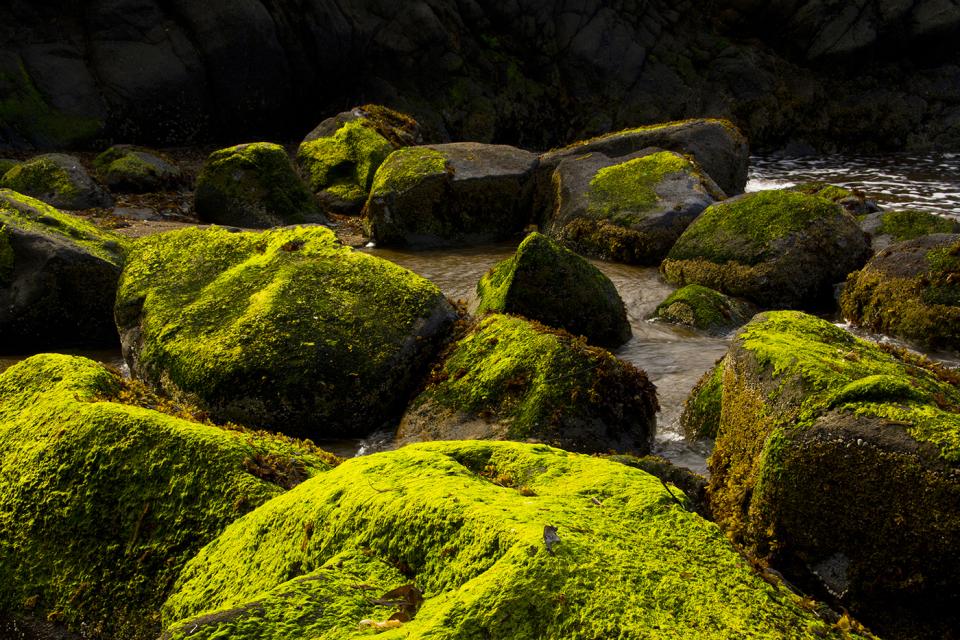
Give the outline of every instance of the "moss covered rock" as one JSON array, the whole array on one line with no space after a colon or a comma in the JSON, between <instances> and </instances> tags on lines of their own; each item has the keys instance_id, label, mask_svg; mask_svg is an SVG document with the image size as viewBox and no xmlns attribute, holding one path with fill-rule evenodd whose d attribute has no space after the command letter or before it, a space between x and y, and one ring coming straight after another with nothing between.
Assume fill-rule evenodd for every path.
<instances>
[{"instance_id":1,"label":"moss covered rock","mask_svg":"<svg viewBox=\"0 0 960 640\"><path fill-rule=\"evenodd\" d=\"M0 158L0 179L9 171L18 165L21 162L18 160L6 158Z\"/></svg>"},{"instance_id":2,"label":"moss covered rock","mask_svg":"<svg viewBox=\"0 0 960 640\"><path fill-rule=\"evenodd\" d=\"M960 234L934 234L890 246L876 255L861 270L851 274L841 296L841 311L846 319L872 331L904 338L927 347L960 350Z\"/></svg>"},{"instance_id":3,"label":"moss covered rock","mask_svg":"<svg viewBox=\"0 0 960 640\"><path fill-rule=\"evenodd\" d=\"M722 403L724 359L722 357L716 364L701 377L685 401L680 420L681 429L685 437L692 442L704 438L716 438L719 427L722 408Z\"/></svg>"},{"instance_id":4,"label":"moss covered rock","mask_svg":"<svg viewBox=\"0 0 960 640\"><path fill-rule=\"evenodd\" d=\"M250 143L219 150L210 155L197 177L195 199L196 214L201 220L220 224L252 228L262 228L307 222L322 223L328 222L310 192L295 171L283 147L270 143Z\"/></svg>"},{"instance_id":5,"label":"moss covered rock","mask_svg":"<svg viewBox=\"0 0 960 640\"><path fill-rule=\"evenodd\" d=\"M455 312L435 285L389 262L345 247L324 227L278 229L261 233L231 233L222 229L188 229L145 238L134 248L121 280L116 309L126 359L135 375L194 399L217 417L313 438L362 435L395 421L454 319Z\"/></svg>"},{"instance_id":6,"label":"moss covered rock","mask_svg":"<svg viewBox=\"0 0 960 640\"><path fill-rule=\"evenodd\" d=\"M113 198L93 180L76 157L62 154L47 154L32 158L17 165L6 172L0 179L0 186L34 197L58 208L76 210L114 206Z\"/></svg>"},{"instance_id":7,"label":"moss covered rock","mask_svg":"<svg viewBox=\"0 0 960 640\"><path fill-rule=\"evenodd\" d=\"M436 367L427 388L414 400L402 421L397 437L401 443L440 439L496 439L535 440L578 451L611 451L649 452L655 427L655 413L659 409L654 386L642 371L599 348L589 346L569 334L514 316L491 314L480 320L463 339L451 346L442 362Z\"/></svg>"},{"instance_id":8,"label":"moss covered rock","mask_svg":"<svg viewBox=\"0 0 960 640\"><path fill-rule=\"evenodd\" d=\"M753 553L770 562L799 584L818 582L883 637L941 638L946 630L958 628L960 553L960 375L915 356L866 342L824 320L796 312L773 312L759 315L740 332L720 366L722 381L716 448L709 460L711 503L716 520ZM713 383L700 386L700 393L717 394Z\"/></svg>"},{"instance_id":9,"label":"moss covered rock","mask_svg":"<svg viewBox=\"0 0 960 640\"><path fill-rule=\"evenodd\" d=\"M392 153L377 171L365 209L369 234L377 244L419 247L460 245L493 241L506 238L521 231L529 221L529 178L537 163L537 155L510 146L473 143L453 143L433 146L403 148Z\"/></svg>"},{"instance_id":10,"label":"moss covered rock","mask_svg":"<svg viewBox=\"0 0 960 640\"><path fill-rule=\"evenodd\" d=\"M861 216L881 211L875 201L868 199L864 193L855 189L850 189L819 181L801 183L790 188L792 190L809 195L815 195L841 205L850 213L855 216Z\"/></svg>"},{"instance_id":11,"label":"moss covered rock","mask_svg":"<svg viewBox=\"0 0 960 640\"><path fill-rule=\"evenodd\" d=\"M17 353L74 346L112 346L117 344L117 335L113 320L113 307L120 273L129 242L125 238L99 228L81 218L64 213L36 199L5 189L0 189L0 352Z\"/></svg>"},{"instance_id":12,"label":"moss covered rock","mask_svg":"<svg viewBox=\"0 0 960 640\"><path fill-rule=\"evenodd\" d=\"M698 285L687 285L669 295L654 311L654 317L663 321L692 327L715 334L725 333L747 322L757 311L756 307L745 301L732 298L712 289Z\"/></svg>"},{"instance_id":13,"label":"moss covered rock","mask_svg":"<svg viewBox=\"0 0 960 640\"><path fill-rule=\"evenodd\" d=\"M380 135L390 142L394 148L398 148L423 144L424 138L420 124L410 115L376 104L366 104L338 114L323 121L304 138L304 143L327 137L331 137L347 123L361 121L368 127L373 129Z\"/></svg>"},{"instance_id":14,"label":"moss covered rock","mask_svg":"<svg viewBox=\"0 0 960 640\"><path fill-rule=\"evenodd\" d=\"M872 246L876 253L895 243L916 239L925 235L940 233L960 233L960 223L957 219L920 210L893 210L876 212L860 218L861 227L872 237Z\"/></svg>"},{"instance_id":15,"label":"moss covered rock","mask_svg":"<svg viewBox=\"0 0 960 640\"><path fill-rule=\"evenodd\" d=\"M556 197L555 210L545 224L545 231L579 253L622 262L657 266L689 224L710 204L725 197L722 191L690 160L674 152L649 149L614 161L599 153L564 160L553 174L553 181Z\"/></svg>"},{"instance_id":16,"label":"moss covered rock","mask_svg":"<svg viewBox=\"0 0 960 640\"><path fill-rule=\"evenodd\" d=\"M733 549L716 526L687 510L681 493L644 472L617 463L540 446L506 443L451 442L424 444L351 460L287 493L234 524L189 564L164 609L167 640L220 638L282 640L305 638L508 638L512 640L676 637L705 639L843 637L785 588L764 582Z\"/></svg>"},{"instance_id":17,"label":"moss covered rock","mask_svg":"<svg viewBox=\"0 0 960 640\"><path fill-rule=\"evenodd\" d=\"M180 187L183 178L181 170L169 159L152 150L128 145L115 145L97 156L94 163L95 168L102 181L113 191L137 193L146 193L168 189Z\"/></svg>"},{"instance_id":18,"label":"moss covered rock","mask_svg":"<svg viewBox=\"0 0 960 640\"><path fill-rule=\"evenodd\" d=\"M193 419L189 408L169 403L94 361L65 355L37 355L6 370L0 377L0 611L15 617L50 620L89 637L143 640L157 637L159 610L185 562L231 521L328 467L337 460L312 446L263 433L227 430Z\"/></svg>"},{"instance_id":19,"label":"moss covered rock","mask_svg":"<svg viewBox=\"0 0 960 640\"><path fill-rule=\"evenodd\" d=\"M827 305L833 300L833 285L864 264L870 255L869 242L853 217L839 206L825 199L787 190L750 193L709 207L682 235L660 267L667 281L676 285L699 284L749 301L764 307L809 309Z\"/></svg>"},{"instance_id":20,"label":"moss covered rock","mask_svg":"<svg viewBox=\"0 0 960 640\"><path fill-rule=\"evenodd\" d=\"M584 259L537 232L529 235L519 246L514 256L494 266L478 283L477 292L479 299L478 313L493 311L519 315L586 337L588 341L606 347L616 347L627 341L632 334L624 305L613 283L598 269Z\"/></svg>"}]
</instances>

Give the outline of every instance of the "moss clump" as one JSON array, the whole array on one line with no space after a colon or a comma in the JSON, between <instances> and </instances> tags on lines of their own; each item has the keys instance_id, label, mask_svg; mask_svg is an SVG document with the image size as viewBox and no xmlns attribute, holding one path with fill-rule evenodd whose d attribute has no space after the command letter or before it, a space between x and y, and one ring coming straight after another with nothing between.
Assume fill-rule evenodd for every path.
<instances>
[{"instance_id":1,"label":"moss clump","mask_svg":"<svg viewBox=\"0 0 960 640\"><path fill-rule=\"evenodd\" d=\"M891 236L894 241L899 242L915 239L924 235L942 233L960 233L960 224L957 220L918 210L894 210L881 213L881 224L877 233Z\"/></svg>"},{"instance_id":2,"label":"moss clump","mask_svg":"<svg viewBox=\"0 0 960 640\"><path fill-rule=\"evenodd\" d=\"M11 159L0 158L0 180L9 171L15 167L20 164L20 161Z\"/></svg>"},{"instance_id":3,"label":"moss clump","mask_svg":"<svg viewBox=\"0 0 960 640\"><path fill-rule=\"evenodd\" d=\"M582 258L539 233L531 233L519 246L514 256L496 265L482 277L477 286L479 301L478 313L494 311L519 315L587 337L590 342L607 347L617 347L631 337L631 330L623 303L612 282L598 269Z\"/></svg>"},{"instance_id":4,"label":"moss clump","mask_svg":"<svg viewBox=\"0 0 960 640\"><path fill-rule=\"evenodd\" d=\"M653 316L664 321L693 327L715 333L723 333L744 324L756 311L750 304L730 297L709 288L698 285L688 285L674 292L658 305Z\"/></svg>"},{"instance_id":5,"label":"moss clump","mask_svg":"<svg viewBox=\"0 0 960 640\"><path fill-rule=\"evenodd\" d=\"M648 452L652 438L658 406L653 384L648 381L646 374L602 349L591 347L569 335L517 317L494 314L481 319L467 336L451 347L445 359L435 370L427 389L414 400L401 426L400 436L407 437L416 434L432 439L449 439L444 431L465 420L478 420L503 426L492 434L497 437L517 440L534 439L576 450L589 451L617 450Z\"/></svg>"},{"instance_id":6,"label":"moss clump","mask_svg":"<svg viewBox=\"0 0 960 640\"><path fill-rule=\"evenodd\" d=\"M685 508L679 490L669 490L659 479L621 464L538 446L509 443L448 442L424 444L351 460L283 495L231 526L189 564L164 609L168 638L229 638L275 640L311 637L349 638L375 634L381 638L564 638L570 640L613 637L786 638L843 637L784 587L768 584L752 571L715 526ZM425 598L384 630L361 626L362 620L383 621L404 606L376 596L409 584ZM545 526L556 527L560 542L545 543ZM370 587L370 597L361 603L356 591ZM394 601L417 601L416 597L394 597Z\"/></svg>"},{"instance_id":7,"label":"moss clump","mask_svg":"<svg viewBox=\"0 0 960 640\"><path fill-rule=\"evenodd\" d=\"M799 192L808 195L815 195L839 204L844 200L851 198L858 198L862 199L862 194L858 197L857 192L835 185L819 181L803 183L790 188L790 190Z\"/></svg>"},{"instance_id":8,"label":"moss clump","mask_svg":"<svg viewBox=\"0 0 960 640\"><path fill-rule=\"evenodd\" d=\"M231 233L223 229L190 229L144 238L135 248L122 275L116 310L126 356L136 374L175 393L189 394L216 417L316 438L365 434L396 419L406 399L453 320L454 312L435 285L389 262L339 245L333 233L322 227L278 229L261 233Z\"/></svg>"},{"instance_id":9,"label":"moss clump","mask_svg":"<svg viewBox=\"0 0 960 640\"><path fill-rule=\"evenodd\" d=\"M440 152L428 147L412 147L400 149L391 153L376 174L371 187L370 197L384 197L391 193L406 191L417 185L426 178L433 176L446 177L448 170L445 156Z\"/></svg>"},{"instance_id":10,"label":"moss clump","mask_svg":"<svg viewBox=\"0 0 960 640\"><path fill-rule=\"evenodd\" d=\"M313 196L295 172L284 148L276 144L260 142L240 145L216 151L210 155L197 177L195 204L198 217L209 222L255 228L261 228L307 222L327 222Z\"/></svg>"},{"instance_id":11,"label":"moss clump","mask_svg":"<svg viewBox=\"0 0 960 640\"><path fill-rule=\"evenodd\" d=\"M658 152L623 163L600 169L591 181L589 194L590 204L588 211L595 216L609 219L618 224L629 225L634 223L657 204L659 198L655 188L669 174L690 170L692 164L677 154L670 152Z\"/></svg>"},{"instance_id":12,"label":"moss clump","mask_svg":"<svg viewBox=\"0 0 960 640\"><path fill-rule=\"evenodd\" d=\"M790 191L765 191L748 194L712 205L683 233L660 268L667 280L675 285L698 284L769 307L817 307L832 299L832 285L863 264L869 255L869 246L855 219L838 206L825 199Z\"/></svg>"},{"instance_id":13,"label":"moss clump","mask_svg":"<svg viewBox=\"0 0 960 640\"><path fill-rule=\"evenodd\" d=\"M92 180L77 158L61 154L47 154L32 158L10 169L0 180L0 186L37 198L57 207L74 210L112 206L113 199L98 185Z\"/></svg>"},{"instance_id":14,"label":"moss clump","mask_svg":"<svg viewBox=\"0 0 960 640\"><path fill-rule=\"evenodd\" d=\"M716 438L721 418L724 368L725 360L721 359L709 370L702 376L685 401L680 423L685 437L689 440L695 440L703 438Z\"/></svg>"},{"instance_id":15,"label":"moss clump","mask_svg":"<svg viewBox=\"0 0 960 640\"><path fill-rule=\"evenodd\" d=\"M100 177L111 189L136 193L143 193L179 187L182 180L182 173L169 158L162 156L151 150L128 145L115 145L98 155L94 161L95 168Z\"/></svg>"},{"instance_id":16,"label":"moss clump","mask_svg":"<svg viewBox=\"0 0 960 640\"><path fill-rule=\"evenodd\" d=\"M709 461L711 502L716 519L755 554L773 563L801 583L819 582L879 632L917 626L911 637L940 637L935 629L952 624L960 599L954 579L960 565L955 549L960 542L960 518L955 507L960 496L957 470L960 465L960 388L956 372L861 340L826 321L792 311L759 315L740 332L722 366L721 408L716 447Z\"/></svg>"},{"instance_id":17,"label":"moss clump","mask_svg":"<svg viewBox=\"0 0 960 640\"><path fill-rule=\"evenodd\" d=\"M12 615L53 621L101 638L155 639L159 625L159 609L185 562L233 520L283 492L282 483L268 476L268 469L296 469L303 480L329 468L335 458L308 445L269 435L193 422L139 406L146 397L117 374L88 359L61 355L38 355L0 373L0 536L0 608Z\"/></svg>"},{"instance_id":18,"label":"moss clump","mask_svg":"<svg viewBox=\"0 0 960 640\"><path fill-rule=\"evenodd\" d=\"M880 252L861 270L850 274L840 299L841 311L853 323L873 331L901 337L928 347L960 350L960 235L934 234L889 247Z\"/></svg>"}]
</instances>

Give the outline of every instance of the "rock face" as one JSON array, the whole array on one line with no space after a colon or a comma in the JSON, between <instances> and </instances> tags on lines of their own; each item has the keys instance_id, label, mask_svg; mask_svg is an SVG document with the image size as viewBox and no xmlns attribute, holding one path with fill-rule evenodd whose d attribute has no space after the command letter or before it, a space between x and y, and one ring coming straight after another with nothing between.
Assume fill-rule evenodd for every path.
<instances>
[{"instance_id":1,"label":"rock face","mask_svg":"<svg viewBox=\"0 0 960 640\"><path fill-rule=\"evenodd\" d=\"M726 196L695 164L677 153L650 149L613 160L598 152L562 160L552 176L555 210L545 223L545 231L579 253L615 261L645 265L658 265L689 224L708 206Z\"/></svg>"},{"instance_id":2,"label":"rock face","mask_svg":"<svg viewBox=\"0 0 960 640\"><path fill-rule=\"evenodd\" d=\"M121 280L116 310L125 356L134 374L181 396L190 396L217 418L314 438L361 436L395 422L454 319L455 312L433 284L389 262L343 247L325 227L276 229L265 233L231 233L222 229L188 229L142 239L133 250Z\"/></svg>"},{"instance_id":3,"label":"rock face","mask_svg":"<svg viewBox=\"0 0 960 640\"><path fill-rule=\"evenodd\" d=\"M94 162L97 172L105 184L113 191L137 193L146 193L179 187L183 177L181 170L170 160L150 150L130 145L115 145L97 156Z\"/></svg>"},{"instance_id":4,"label":"rock face","mask_svg":"<svg viewBox=\"0 0 960 640\"><path fill-rule=\"evenodd\" d=\"M732 298L714 290L698 285L687 285L673 293L657 306L654 315L657 319L676 324L688 326L715 334L725 333L746 323L757 311L756 307L744 301Z\"/></svg>"},{"instance_id":5,"label":"rock face","mask_svg":"<svg viewBox=\"0 0 960 640\"><path fill-rule=\"evenodd\" d=\"M873 331L901 337L931 348L960 349L960 234L933 234L890 246L873 257L862 270L851 274L841 296L841 312L853 323Z\"/></svg>"},{"instance_id":6,"label":"rock face","mask_svg":"<svg viewBox=\"0 0 960 640\"><path fill-rule=\"evenodd\" d=\"M721 365L719 393L712 384L700 384L718 421L716 447L709 461L711 504L716 520L753 554L770 562L800 584L819 582L882 638L944 638L957 628L960 597L955 578L960 567L960 519L956 507L960 498L960 394L957 374L904 351L884 349L855 337L827 321L797 312L773 312L759 315L739 333Z\"/></svg>"},{"instance_id":7,"label":"rock face","mask_svg":"<svg viewBox=\"0 0 960 640\"><path fill-rule=\"evenodd\" d=\"M113 320L113 307L119 276L128 246L126 239L98 228L85 220L59 211L40 201L6 189L0 189L0 351L11 353L68 347L115 346L118 340Z\"/></svg>"},{"instance_id":8,"label":"rock face","mask_svg":"<svg viewBox=\"0 0 960 640\"><path fill-rule=\"evenodd\" d=\"M308 222L326 224L326 219L313 197L295 172L283 147L270 143L250 143L224 149L212 153L197 177L195 204L197 216L203 221L226 225L253 228L262 228Z\"/></svg>"},{"instance_id":9,"label":"rock face","mask_svg":"<svg viewBox=\"0 0 960 640\"><path fill-rule=\"evenodd\" d=\"M513 147L472 143L452 143L400 149L391 154L377 171L365 209L369 234L378 244L408 246L416 248L482 243L506 238L522 230L529 223L530 177L537 164L537 155Z\"/></svg>"},{"instance_id":10,"label":"rock face","mask_svg":"<svg viewBox=\"0 0 960 640\"><path fill-rule=\"evenodd\" d=\"M799 605L800 599L785 588L766 584L746 565L715 526L691 512L657 478L618 463L537 446L508 443L451 442L426 444L354 459L276 499L233 526L190 563L164 609L166 640L229 638L274 640L309 637L347 638L374 631L384 638L561 638L579 640L614 636L630 640L659 635L710 639L772 637L797 639L816 634L838 639L841 633ZM660 588L650 589L651 572L656 572ZM364 583L369 593L349 587Z\"/></svg>"},{"instance_id":11,"label":"rock face","mask_svg":"<svg viewBox=\"0 0 960 640\"><path fill-rule=\"evenodd\" d=\"M400 443L439 439L494 439L537 440L575 451L604 452L611 450L648 453L655 428L655 413L659 408L654 387L645 373L604 350L587 345L568 334L517 317L494 314L479 320L466 336L450 348L444 360L435 368L428 386L412 403L402 421L397 436Z\"/></svg>"},{"instance_id":12,"label":"rock face","mask_svg":"<svg viewBox=\"0 0 960 640\"><path fill-rule=\"evenodd\" d=\"M336 459L314 447L267 434L223 429L192 419L189 408L155 397L141 386L85 358L50 354L31 357L0 374L0 565L0 608L8 615L53 622L84 636L94 630L98 637L137 640L156 639L159 626L159 609L184 563L233 520L309 477L329 468Z\"/></svg>"},{"instance_id":13,"label":"rock face","mask_svg":"<svg viewBox=\"0 0 960 640\"><path fill-rule=\"evenodd\" d=\"M0 186L34 197L58 208L77 210L113 206L113 198L92 179L76 157L60 154L48 154L38 156L17 165L0 178Z\"/></svg>"},{"instance_id":14,"label":"rock face","mask_svg":"<svg viewBox=\"0 0 960 640\"><path fill-rule=\"evenodd\" d=\"M850 272L862 266L869 256L869 243L854 218L839 206L825 199L789 191L767 191L748 194L711 206L684 232L660 267L667 280L675 285L700 284L769 308L816 308L832 301L832 285L843 281Z\"/></svg>"},{"instance_id":15,"label":"rock face","mask_svg":"<svg viewBox=\"0 0 960 640\"><path fill-rule=\"evenodd\" d=\"M614 285L601 271L579 256L557 244L542 234L532 232L519 246L514 256L494 266L477 284L479 302L478 313L490 311L520 315L586 337L591 343L610 348L621 345L629 339L632 333L623 302Z\"/></svg>"}]
</instances>

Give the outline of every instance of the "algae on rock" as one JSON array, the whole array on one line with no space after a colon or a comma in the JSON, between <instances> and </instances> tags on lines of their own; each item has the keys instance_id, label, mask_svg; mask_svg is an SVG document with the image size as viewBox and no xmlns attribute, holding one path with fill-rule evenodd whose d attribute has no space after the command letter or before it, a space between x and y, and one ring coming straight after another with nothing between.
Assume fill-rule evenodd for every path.
<instances>
[{"instance_id":1,"label":"algae on rock","mask_svg":"<svg viewBox=\"0 0 960 640\"><path fill-rule=\"evenodd\" d=\"M654 312L654 317L667 322L689 326L713 333L725 333L746 323L758 310L748 302L732 298L712 289L695 284L683 287L674 292L658 305Z\"/></svg>"},{"instance_id":2,"label":"algae on rock","mask_svg":"<svg viewBox=\"0 0 960 640\"><path fill-rule=\"evenodd\" d=\"M138 193L146 193L180 187L183 177L181 170L168 158L149 149L128 145L114 145L96 157L94 163L97 172L106 185L115 191Z\"/></svg>"},{"instance_id":3,"label":"algae on rock","mask_svg":"<svg viewBox=\"0 0 960 640\"><path fill-rule=\"evenodd\" d=\"M76 210L113 206L114 202L112 196L96 183L89 175L77 157L61 154L44 154L20 163L0 177L0 187L8 188L28 196L34 197L53 206L65 209Z\"/></svg>"}]
</instances>

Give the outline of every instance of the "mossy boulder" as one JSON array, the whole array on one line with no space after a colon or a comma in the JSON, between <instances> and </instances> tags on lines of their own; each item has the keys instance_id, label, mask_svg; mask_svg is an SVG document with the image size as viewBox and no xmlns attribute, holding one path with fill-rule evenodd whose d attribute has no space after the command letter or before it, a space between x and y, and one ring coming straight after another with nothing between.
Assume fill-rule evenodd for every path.
<instances>
[{"instance_id":1,"label":"mossy boulder","mask_svg":"<svg viewBox=\"0 0 960 640\"><path fill-rule=\"evenodd\" d=\"M632 333L623 302L611 280L589 262L539 233L533 232L521 243L514 256L494 266L478 283L477 292L479 300L478 313L493 311L524 316L550 326L562 328L575 335L584 335L589 342L606 347L616 347L627 341Z\"/></svg>"},{"instance_id":2,"label":"mossy boulder","mask_svg":"<svg viewBox=\"0 0 960 640\"><path fill-rule=\"evenodd\" d=\"M871 331L901 337L929 348L960 350L960 234L933 234L890 246L877 254L859 271L851 273L840 299L842 314L850 321Z\"/></svg>"},{"instance_id":3,"label":"mossy boulder","mask_svg":"<svg viewBox=\"0 0 960 640\"><path fill-rule=\"evenodd\" d=\"M650 451L658 408L655 388L643 371L599 348L589 346L567 333L518 317L493 313L479 320L464 337L450 347L444 359L437 365L425 390L413 400L401 423L397 436L401 443L443 439L493 439L534 440L577 451L604 452L612 450L644 454Z\"/></svg>"},{"instance_id":4,"label":"mossy boulder","mask_svg":"<svg viewBox=\"0 0 960 640\"><path fill-rule=\"evenodd\" d=\"M850 213L855 216L861 216L881 211L875 200L868 199L864 193L856 189L849 189L821 181L800 183L789 189L809 195L815 195L841 205Z\"/></svg>"},{"instance_id":5,"label":"mossy boulder","mask_svg":"<svg viewBox=\"0 0 960 640\"><path fill-rule=\"evenodd\" d=\"M745 301L730 297L712 289L698 285L687 285L670 294L654 311L654 317L665 322L692 327L715 334L723 334L746 323L758 311L755 306Z\"/></svg>"},{"instance_id":6,"label":"mossy boulder","mask_svg":"<svg viewBox=\"0 0 960 640\"><path fill-rule=\"evenodd\" d=\"M9 171L21 163L19 160L5 158L0 158L0 179Z\"/></svg>"},{"instance_id":7,"label":"mossy boulder","mask_svg":"<svg viewBox=\"0 0 960 640\"><path fill-rule=\"evenodd\" d=\"M892 210L872 213L859 219L861 226L872 238L872 245L875 252L879 252L892 244L916 239L925 235L941 233L950 234L960 233L960 223L957 219L920 210Z\"/></svg>"},{"instance_id":8,"label":"mossy boulder","mask_svg":"<svg viewBox=\"0 0 960 640\"><path fill-rule=\"evenodd\" d=\"M869 242L854 218L838 205L822 198L786 190L754 192L712 205L686 229L659 268L667 281L677 286L699 284L768 308L816 308L830 305L833 300L833 285L864 264L870 255Z\"/></svg>"},{"instance_id":9,"label":"mossy boulder","mask_svg":"<svg viewBox=\"0 0 960 640\"><path fill-rule=\"evenodd\" d=\"M715 450L709 460L711 505L717 521L754 555L780 569L788 578L804 586L818 583L881 636L895 638L940 638L960 623L960 590L956 581L960 562L960 375L912 354L864 341L827 321L798 312L762 313L741 330L720 366L722 381ZM711 383L700 387L702 393L717 394Z\"/></svg>"},{"instance_id":10,"label":"mossy boulder","mask_svg":"<svg viewBox=\"0 0 960 640\"><path fill-rule=\"evenodd\" d=\"M685 401L680 420L680 426L684 437L691 441L695 441L705 438L716 438L721 416L723 384L724 358L721 358L716 364L701 377Z\"/></svg>"},{"instance_id":11,"label":"mossy boulder","mask_svg":"<svg viewBox=\"0 0 960 640\"><path fill-rule=\"evenodd\" d=\"M0 352L19 353L53 348L115 346L118 341L113 319L113 308L120 272L130 242L124 238L99 228L83 219L60 211L36 199L5 189L0 189Z\"/></svg>"},{"instance_id":12,"label":"mossy boulder","mask_svg":"<svg viewBox=\"0 0 960 640\"><path fill-rule=\"evenodd\" d=\"M216 151L210 155L197 177L195 197L196 214L203 221L226 225L251 228L264 228L301 223L326 223L327 220L313 196L297 175L284 148L276 144L260 142L244 144Z\"/></svg>"},{"instance_id":13,"label":"mossy boulder","mask_svg":"<svg viewBox=\"0 0 960 640\"><path fill-rule=\"evenodd\" d=\"M535 445L513 443L447 442L423 444L351 460L279 497L231 526L189 564L164 608L165 640L343 638L509 638L513 640L676 637L704 639L845 637L784 587L767 583L754 572L714 525L688 510L683 494L644 472L613 462Z\"/></svg>"},{"instance_id":14,"label":"mossy boulder","mask_svg":"<svg viewBox=\"0 0 960 640\"><path fill-rule=\"evenodd\" d=\"M58 208L73 210L112 207L114 203L112 196L92 179L77 157L61 154L48 154L34 157L19 164L6 172L0 179L0 186L34 197Z\"/></svg>"},{"instance_id":15,"label":"mossy boulder","mask_svg":"<svg viewBox=\"0 0 960 640\"><path fill-rule=\"evenodd\" d=\"M423 144L424 138L421 126L412 116L381 105L371 104L366 104L338 114L330 118L325 119L304 138L304 143L327 137L331 137L347 123L360 121L366 126L374 130L388 141L394 148L398 148Z\"/></svg>"},{"instance_id":16,"label":"mossy boulder","mask_svg":"<svg viewBox=\"0 0 960 640\"><path fill-rule=\"evenodd\" d=\"M0 374L0 609L9 617L52 621L85 637L143 640L156 638L159 630L159 610L184 564L230 522L300 482L329 468L336 459L312 446L268 434L219 428L191 417L190 409L153 396L145 388L90 360L72 356L50 354L33 356Z\"/></svg>"},{"instance_id":17,"label":"mossy boulder","mask_svg":"<svg viewBox=\"0 0 960 640\"><path fill-rule=\"evenodd\" d=\"M529 222L529 178L537 163L537 155L510 146L473 143L452 143L440 145L404 148L393 152L377 171L365 209L368 233L377 244L407 246L414 248L474 244L504 239L521 231Z\"/></svg>"},{"instance_id":18,"label":"mossy boulder","mask_svg":"<svg viewBox=\"0 0 960 640\"><path fill-rule=\"evenodd\" d=\"M183 174L172 160L152 150L129 145L115 145L98 155L94 162L95 169L103 182L112 190L117 192L146 193L177 188L182 184Z\"/></svg>"},{"instance_id":19,"label":"mossy boulder","mask_svg":"<svg viewBox=\"0 0 960 640\"><path fill-rule=\"evenodd\" d=\"M674 152L649 149L614 161L599 152L562 161L552 176L557 206L545 225L545 232L579 253L621 262L649 265L658 265L689 224L708 206L726 196L691 160Z\"/></svg>"},{"instance_id":20,"label":"mossy boulder","mask_svg":"<svg viewBox=\"0 0 960 640\"><path fill-rule=\"evenodd\" d=\"M324 227L278 229L260 233L232 233L220 228L175 231L142 239L133 250L122 275L115 311L126 359L134 374L177 395L189 396L218 418L314 438L364 435L395 422L454 320L455 312L435 285L385 260L346 248Z\"/></svg>"}]
</instances>

